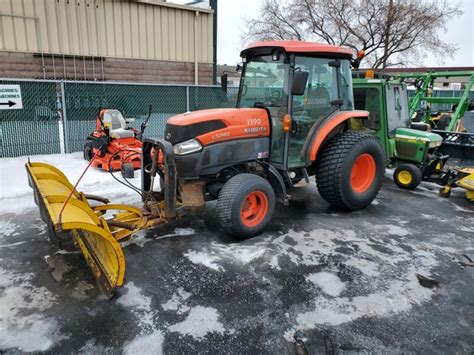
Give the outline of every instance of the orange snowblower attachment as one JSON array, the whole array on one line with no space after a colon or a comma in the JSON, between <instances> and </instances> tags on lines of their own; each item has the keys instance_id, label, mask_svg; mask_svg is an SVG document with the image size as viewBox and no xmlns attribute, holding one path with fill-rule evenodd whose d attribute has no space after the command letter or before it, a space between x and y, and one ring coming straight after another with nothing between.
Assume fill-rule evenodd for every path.
<instances>
[{"instance_id":1,"label":"orange snowblower attachment","mask_svg":"<svg viewBox=\"0 0 474 355\"><path fill-rule=\"evenodd\" d=\"M92 207L87 200L94 200L107 203L106 199L95 196L86 195L77 191L60 170L48 164L27 162L26 167L29 183L34 192L34 199L39 208L42 220L47 224L51 238L59 240L72 239L82 252L102 291L109 298L114 294L115 290L123 284L125 272L125 259L119 241L129 238L132 234L141 229L149 226L153 223L141 210L132 206L103 204ZM117 211L113 218L105 219L106 211Z\"/></svg>"}]
</instances>

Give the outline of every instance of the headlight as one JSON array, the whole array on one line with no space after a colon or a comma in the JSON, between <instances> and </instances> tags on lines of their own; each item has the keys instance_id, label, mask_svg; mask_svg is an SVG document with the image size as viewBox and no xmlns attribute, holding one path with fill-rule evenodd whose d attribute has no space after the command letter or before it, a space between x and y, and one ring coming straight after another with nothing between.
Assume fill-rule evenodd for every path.
<instances>
[{"instance_id":1,"label":"headlight","mask_svg":"<svg viewBox=\"0 0 474 355\"><path fill-rule=\"evenodd\" d=\"M196 152L200 151L202 149L202 145L195 139L193 139L174 145L173 150L175 155L185 155Z\"/></svg>"},{"instance_id":2,"label":"headlight","mask_svg":"<svg viewBox=\"0 0 474 355\"><path fill-rule=\"evenodd\" d=\"M433 141L429 143L429 148L434 148L439 147L442 143L442 141Z\"/></svg>"}]
</instances>

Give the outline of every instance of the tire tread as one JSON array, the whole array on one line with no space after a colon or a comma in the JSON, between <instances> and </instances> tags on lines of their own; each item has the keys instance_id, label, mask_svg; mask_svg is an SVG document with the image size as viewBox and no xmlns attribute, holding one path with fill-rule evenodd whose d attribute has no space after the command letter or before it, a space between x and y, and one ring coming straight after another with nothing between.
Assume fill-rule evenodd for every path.
<instances>
[{"instance_id":1,"label":"tire tread","mask_svg":"<svg viewBox=\"0 0 474 355\"><path fill-rule=\"evenodd\" d=\"M330 141L329 145L325 147L317 164L317 172L316 177L318 191L322 197L334 207L344 210L353 210L357 209L350 205L346 200L343 195L341 187L341 176L340 172L345 159L355 144L363 140L372 140L379 144L376 138L366 133L348 130L338 135ZM377 193L380 188L378 185Z\"/></svg>"}]
</instances>

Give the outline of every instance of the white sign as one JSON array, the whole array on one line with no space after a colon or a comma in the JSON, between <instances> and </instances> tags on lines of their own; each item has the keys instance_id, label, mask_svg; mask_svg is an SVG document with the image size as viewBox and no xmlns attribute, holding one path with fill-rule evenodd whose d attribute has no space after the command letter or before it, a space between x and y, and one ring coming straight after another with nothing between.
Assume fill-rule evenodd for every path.
<instances>
[{"instance_id":1,"label":"white sign","mask_svg":"<svg viewBox=\"0 0 474 355\"><path fill-rule=\"evenodd\" d=\"M0 110L23 109L21 92L20 85L6 85L0 84Z\"/></svg>"}]
</instances>

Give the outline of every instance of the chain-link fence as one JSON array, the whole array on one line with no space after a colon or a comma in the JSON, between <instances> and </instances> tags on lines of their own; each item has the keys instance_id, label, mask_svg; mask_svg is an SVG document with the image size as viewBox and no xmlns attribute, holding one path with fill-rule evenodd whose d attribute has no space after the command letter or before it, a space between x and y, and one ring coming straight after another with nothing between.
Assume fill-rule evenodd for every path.
<instances>
[{"instance_id":1,"label":"chain-link fence","mask_svg":"<svg viewBox=\"0 0 474 355\"><path fill-rule=\"evenodd\" d=\"M0 85L20 85L24 109L0 110L0 157L12 157L16 156L81 151L86 138L94 129L99 108L112 108L121 111L125 118L134 118L135 122L130 125L138 129L147 116L151 104L152 112L145 135L162 138L166 122L169 117L183 112L209 108L235 107L238 88L229 88L227 95L219 87L211 86L163 85L148 84L93 82L59 81L36 81L10 80L2 79Z\"/></svg>"},{"instance_id":2,"label":"chain-link fence","mask_svg":"<svg viewBox=\"0 0 474 355\"><path fill-rule=\"evenodd\" d=\"M40 154L60 153L62 127L58 123L58 103L60 99L57 88L58 83L53 81L32 81L28 82L20 81L12 81L0 80L0 89L6 85L20 85L23 105L23 109L15 109L15 106L8 107L8 100L2 99L2 109L0 109L0 157L5 157Z\"/></svg>"},{"instance_id":3,"label":"chain-link fence","mask_svg":"<svg viewBox=\"0 0 474 355\"><path fill-rule=\"evenodd\" d=\"M163 138L165 123L170 116L184 112L212 108L235 107L238 88L228 88L227 94L218 87L210 86L165 85L149 84L98 82L0 79L0 89L6 85L20 85L23 109L16 109L4 106L0 107L0 157L9 157L82 151L85 138L94 130L97 113L100 107L118 109L127 118L134 118L133 127L138 128L148 115L150 104L153 108L145 136ZM432 92L434 96L457 97L461 95L462 91L440 90ZM471 92L471 100L474 100L474 92Z\"/></svg>"}]
</instances>

